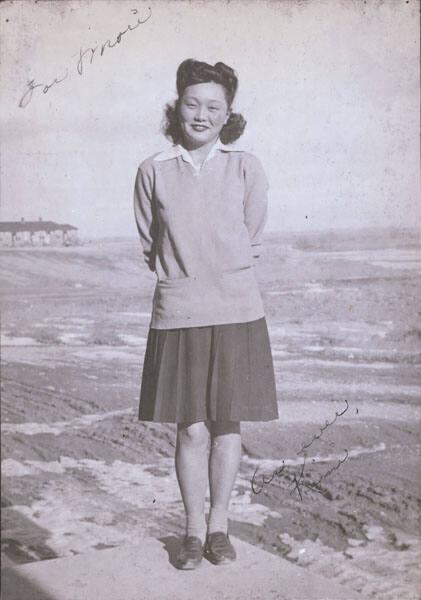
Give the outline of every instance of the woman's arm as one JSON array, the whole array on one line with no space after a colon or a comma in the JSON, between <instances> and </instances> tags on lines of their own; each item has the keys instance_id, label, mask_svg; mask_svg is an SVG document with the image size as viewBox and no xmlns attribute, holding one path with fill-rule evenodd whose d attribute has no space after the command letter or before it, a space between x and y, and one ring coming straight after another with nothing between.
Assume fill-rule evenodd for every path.
<instances>
[{"instance_id":1,"label":"woman's arm","mask_svg":"<svg viewBox=\"0 0 421 600\"><path fill-rule=\"evenodd\" d=\"M144 165L140 165L136 176L134 192L134 210L136 223L143 249L144 258L150 270L155 272L155 248L157 229L157 225L152 203L153 195L153 191L152 174L148 174L147 169Z\"/></svg>"},{"instance_id":2,"label":"woman's arm","mask_svg":"<svg viewBox=\"0 0 421 600\"><path fill-rule=\"evenodd\" d=\"M253 256L255 260L259 257L263 231L267 221L268 195L269 184L260 160L252 154L247 154L244 172L246 190L244 202L244 214L245 224L248 229Z\"/></svg>"}]
</instances>

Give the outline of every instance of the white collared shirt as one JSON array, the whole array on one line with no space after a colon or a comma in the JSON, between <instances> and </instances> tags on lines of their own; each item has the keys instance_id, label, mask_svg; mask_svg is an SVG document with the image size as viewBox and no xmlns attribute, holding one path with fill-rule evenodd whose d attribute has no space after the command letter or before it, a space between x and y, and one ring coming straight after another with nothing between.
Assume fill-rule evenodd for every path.
<instances>
[{"instance_id":1,"label":"white collared shirt","mask_svg":"<svg viewBox=\"0 0 421 600\"><path fill-rule=\"evenodd\" d=\"M200 165L195 164L189 151L180 144L174 144L154 157L154 161L163 161L175 158L181 156L187 163L191 164L198 174L199 174L204 165L219 151L223 151L227 152L232 151L238 151L242 150L238 146L232 145L229 146L222 143L219 137L218 138L210 150L204 161Z\"/></svg>"}]
</instances>

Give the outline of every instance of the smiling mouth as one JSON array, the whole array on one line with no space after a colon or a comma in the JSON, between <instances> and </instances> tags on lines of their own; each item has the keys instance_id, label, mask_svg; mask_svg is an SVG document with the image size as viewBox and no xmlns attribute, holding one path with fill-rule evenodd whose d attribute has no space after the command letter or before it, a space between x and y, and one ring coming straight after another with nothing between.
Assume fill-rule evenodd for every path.
<instances>
[{"instance_id":1,"label":"smiling mouth","mask_svg":"<svg viewBox=\"0 0 421 600\"><path fill-rule=\"evenodd\" d=\"M208 127L203 125L192 125L192 128L196 130L201 131L208 129Z\"/></svg>"}]
</instances>

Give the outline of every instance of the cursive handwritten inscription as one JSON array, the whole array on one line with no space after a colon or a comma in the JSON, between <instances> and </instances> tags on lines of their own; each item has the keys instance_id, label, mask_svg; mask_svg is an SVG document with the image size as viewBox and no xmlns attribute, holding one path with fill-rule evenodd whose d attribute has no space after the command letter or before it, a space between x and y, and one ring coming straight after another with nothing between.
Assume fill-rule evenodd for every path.
<instances>
[{"instance_id":1,"label":"cursive handwritten inscription","mask_svg":"<svg viewBox=\"0 0 421 600\"><path fill-rule=\"evenodd\" d=\"M278 469L274 470L270 476L261 475L261 487L256 487L256 475L260 467L258 466L255 471L252 478L251 483L252 491L256 494L260 494L263 489L265 485L267 485L272 482L275 477L279 477L285 469L285 464L282 460L282 466Z\"/></svg>"},{"instance_id":2,"label":"cursive handwritten inscription","mask_svg":"<svg viewBox=\"0 0 421 600\"><path fill-rule=\"evenodd\" d=\"M304 477L305 466L306 460L306 456L304 456L304 460L299 473L298 478L297 477L295 473L293 475L293 479L291 483L294 487L290 493L294 493L294 491L297 491L299 495L301 502L302 500L301 485L304 485L303 479Z\"/></svg>"},{"instance_id":3,"label":"cursive handwritten inscription","mask_svg":"<svg viewBox=\"0 0 421 600\"><path fill-rule=\"evenodd\" d=\"M128 24L125 30L118 33L112 43L109 39L99 46L91 47L85 50L80 49L78 55L79 57L76 66L76 70L79 75L83 74L84 58L89 57L89 64L92 64L96 52L100 47L100 51L96 54L101 57L103 56L106 48L112 48L119 44L125 34L129 31L134 31L142 24L149 20L152 14L150 6L149 8L149 13L147 17L143 19L137 18L137 21L133 24ZM27 88L20 100L18 105L20 108L24 108L32 101L34 90L38 88L42 88L42 92L45 94L54 86L64 81L68 76L69 72L66 68L65 75L60 78L55 78L50 84L42 83L35 83L35 80L33 79L27 83ZM139 14L137 9L131 9L131 12L135 15Z\"/></svg>"},{"instance_id":4,"label":"cursive handwritten inscription","mask_svg":"<svg viewBox=\"0 0 421 600\"><path fill-rule=\"evenodd\" d=\"M304 479L306 460L307 458L305 454L298 476L294 472L292 476L292 481L289 482L289 486L294 486L290 493L291 495L296 491L299 496L301 501L303 500L301 488L303 487L312 491L323 493L323 491L320 486L323 480L340 467L349 457L349 453L347 449L344 449L345 457L341 459L331 468L320 476L318 480L314 483L305 481ZM266 485L272 482L275 477L280 477L285 469L284 460L281 467L273 471L270 476L261 475L260 485L257 485L256 477L259 467L256 468L251 481L252 490L254 494L260 494Z\"/></svg>"},{"instance_id":5,"label":"cursive handwritten inscription","mask_svg":"<svg viewBox=\"0 0 421 600\"><path fill-rule=\"evenodd\" d=\"M46 94L52 86L59 83L63 81L67 78L68 74L68 70L66 68L66 74L60 79L55 78L52 83L48 84L41 83L35 84L33 80L29 81L27 85L28 89L22 97L19 103L19 107L23 108L28 105L32 98L33 92L35 88L42 87L43 89L43 93Z\"/></svg>"},{"instance_id":6,"label":"cursive handwritten inscription","mask_svg":"<svg viewBox=\"0 0 421 600\"><path fill-rule=\"evenodd\" d=\"M149 6L149 15L145 19L141 20L138 18L136 23L133 27L129 24L125 30L119 32L115 39L113 43L108 39L102 44L99 52L99 56L102 57L106 48L112 48L119 44L120 44L122 38L128 31L132 31L134 30L149 19L151 15L151 10ZM80 48L79 55L79 59L77 63L77 71L81 76L83 73L84 58L87 54L89 57L89 64L93 64L92 63L95 53L98 50L99 46L99 45L89 48L83 51ZM132 9L132 14L137 14L137 9Z\"/></svg>"},{"instance_id":7,"label":"cursive handwritten inscription","mask_svg":"<svg viewBox=\"0 0 421 600\"><path fill-rule=\"evenodd\" d=\"M347 400L345 399L346 406L344 410L343 411L339 413L335 410L335 418L331 421L325 421L325 425L320 428L320 432L319 434L315 434L312 438L307 444L303 444L301 448L297 453L297 454L301 454L304 450L309 448L316 439L320 439L323 434L324 431L335 422L337 418L343 415L349 409L349 405Z\"/></svg>"},{"instance_id":8,"label":"cursive handwritten inscription","mask_svg":"<svg viewBox=\"0 0 421 600\"><path fill-rule=\"evenodd\" d=\"M304 480L305 470L307 455L304 451L310 447L316 439L320 439L324 431L349 409L349 405L347 400L345 400L346 405L345 409L340 412L335 411L335 418L331 421L326 421L324 426L320 427L320 433L315 434L308 443L302 444L301 448L297 453L298 455L304 453L303 463L298 474L293 473L292 480L289 485L293 486L291 493L297 492L302 502L302 487L321 493L320 485L329 475L340 467L348 458L349 454L347 449L344 450L345 454L344 458L339 460L337 464L319 477L318 481L314 483L309 483ZM269 476L265 475L261 475L260 484L258 484L256 479L258 471L260 467L256 468L251 481L251 485L253 493L260 494L264 487L272 482L275 477L281 477L285 469L285 461L282 461L282 466L274 470Z\"/></svg>"},{"instance_id":9,"label":"cursive handwritten inscription","mask_svg":"<svg viewBox=\"0 0 421 600\"><path fill-rule=\"evenodd\" d=\"M305 486L311 489L315 489L320 488L320 483L325 479L333 472L339 468L341 464L342 464L348 459L349 455L348 449L344 449L345 454L344 458L340 459L335 466L330 469L320 476L318 481L314 484L308 485Z\"/></svg>"}]
</instances>

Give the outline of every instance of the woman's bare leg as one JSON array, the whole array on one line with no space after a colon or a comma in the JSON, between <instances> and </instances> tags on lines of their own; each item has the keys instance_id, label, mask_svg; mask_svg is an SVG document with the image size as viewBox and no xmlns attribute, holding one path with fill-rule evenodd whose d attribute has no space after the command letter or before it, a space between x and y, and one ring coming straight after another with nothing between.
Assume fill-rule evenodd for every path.
<instances>
[{"instance_id":1,"label":"woman's bare leg","mask_svg":"<svg viewBox=\"0 0 421 600\"><path fill-rule=\"evenodd\" d=\"M204 542L206 531L206 525L204 507L208 481L208 451L209 431L205 422L187 423L178 424L177 431L177 439L175 457L175 464L177 477L186 514L186 535L198 537Z\"/></svg>"},{"instance_id":2,"label":"woman's bare leg","mask_svg":"<svg viewBox=\"0 0 421 600\"><path fill-rule=\"evenodd\" d=\"M209 465L210 500L211 504L208 525L208 533L213 533L219 531L227 533L227 529L228 509L233 487L240 463L241 453L241 445L240 422L227 422L223 423L211 422L211 445Z\"/></svg>"}]
</instances>

